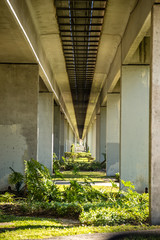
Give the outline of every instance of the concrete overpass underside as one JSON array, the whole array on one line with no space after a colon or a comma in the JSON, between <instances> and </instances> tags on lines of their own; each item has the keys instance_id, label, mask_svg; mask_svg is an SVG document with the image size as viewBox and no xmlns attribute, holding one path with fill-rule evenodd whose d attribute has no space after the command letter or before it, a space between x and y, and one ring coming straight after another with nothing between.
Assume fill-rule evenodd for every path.
<instances>
[{"instance_id":1,"label":"concrete overpass underside","mask_svg":"<svg viewBox=\"0 0 160 240\"><path fill-rule=\"evenodd\" d=\"M24 161L32 157L43 163L52 171L52 156L55 151L60 159L65 151L70 151L71 144L82 138L94 157L101 162L106 155L106 169L108 177L119 171L122 179L132 181L135 185L137 191L144 192L144 188L149 188L150 196L150 215L152 224L160 224L160 205L159 201L160 191L160 163L159 159L160 153L160 46L160 0L42 0L0 0L0 7L0 137L0 188L5 189L8 185L9 166L18 171L24 172Z\"/></svg>"}]
</instances>

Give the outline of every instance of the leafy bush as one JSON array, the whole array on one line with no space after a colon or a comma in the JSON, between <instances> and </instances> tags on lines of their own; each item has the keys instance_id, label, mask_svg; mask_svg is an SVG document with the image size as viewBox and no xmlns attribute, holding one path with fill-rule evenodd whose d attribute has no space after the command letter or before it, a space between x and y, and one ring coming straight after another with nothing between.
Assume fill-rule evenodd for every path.
<instances>
[{"instance_id":1,"label":"leafy bush","mask_svg":"<svg viewBox=\"0 0 160 240\"><path fill-rule=\"evenodd\" d=\"M0 197L0 202L10 203L15 201L14 196L15 198L15 195L7 192L5 194L1 194Z\"/></svg>"},{"instance_id":2,"label":"leafy bush","mask_svg":"<svg viewBox=\"0 0 160 240\"><path fill-rule=\"evenodd\" d=\"M59 192L57 187L53 182L48 169L42 164L33 159L29 160L31 161L25 161L25 179L28 195L28 197L32 200L44 201L48 201L55 200L56 201L60 199L60 192Z\"/></svg>"},{"instance_id":3,"label":"leafy bush","mask_svg":"<svg viewBox=\"0 0 160 240\"><path fill-rule=\"evenodd\" d=\"M78 218L82 211L82 207L79 203L73 202L75 203L71 203L53 202L54 201L48 202L40 202L35 201L31 202L26 202L20 205L22 212L28 215L34 215L39 216L44 215L58 217L68 217L78 219Z\"/></svg>"},{"instance_id":4,"label":"leafy bush","mask_svg":"<svg viewBox=\"0 0 160 240\"><path fill-rule=\"evenodd\" d=\"M80 162L76 161L72 162L73 161L68 161L66 160L64 167L63 165L64 170L72 170L76 167L79 171L95 171L100 170L104 168L105 168L105 164L102 165L102 164L96 161L86 162Z\"/></svg>"},{"instance_id":5,"label":"leafy bush","mask_svg":"<svg viewBox=\"0 0 160 240\"><path fill-rule=\"evenodd\" d=\"M139 194L133 190L134 186L129 182L122 181L122 182L126 189L126 191L120 191L118 195L116 197L114 196L109 197L107 201L102 203L96 203L84 205L84 210L80 216L80 221L85 224L90 225L115 225L128 223L135 224L140 224L145 222L148 221L149 211L149 198L148 194Z\"/></svg>"},{"instance_id":6,"label":"leafy bush","mask_svg":"<svg viewBox=\"0 0 160 240\"><path fill-rule=\"evenodd\" d=\"M78 153L77 154L77 158L87 158L91 157L91 153L87 152L80 152Z\"/></svg>"},{"instance_id":7,"label":"leafy bush","mask_svg":"<svg viewBox=\"0 0 160 240\"><path fill-rule=\"evenodd\" d=\"M105 196L99 191L93 188L90 183L87 179L83 180L85 181L84 184L81 184L74 180L70 181L70 185L69 187L65 187L64 197L64 201L71 202L77 202L81 203L88 202L103 200L105 199Z\"/></svg>"},{"instance_id":8,"label":"leafy bush","mask_svg":"<svg viewBox=\"0 0 160 240\"><path fill-rule=\"evenodd\" d=\"M24 176L19 172L14 171L11 167L9 168L13 171L12 172L9 176L8 180L10 184L14 184L17 191L19 192L20 190L20 188L23 182L24 178Z\"/></svg>"},{"instance_id":9,"label":"leafy bush","mask_svg":"<svg viewBox=\"0 0 160 240\"><path fill-rule=\"evenodd\" d=\"M53 155L53 172L54 172L56 177L61 177L63 180L63 174L61 174L60 170L64 163L64 159L65 161L64 157L63 160L59 160L56 154L54 152Z\"/></svg>"},{"instance_id":10,"label":"leafy bush","mask_svg":"<svg viewBox=\"0 0 160 240\"><path fill-rule=\"evenodd\" d=\"M89 161L91 157L91 153L85 152L80 152L76 153L72 151L73 152L65 152L65 158L73 160L77 159L78 160L80 158L84 159L82 158L88 158Z\"/></svg>"}]
</instances>

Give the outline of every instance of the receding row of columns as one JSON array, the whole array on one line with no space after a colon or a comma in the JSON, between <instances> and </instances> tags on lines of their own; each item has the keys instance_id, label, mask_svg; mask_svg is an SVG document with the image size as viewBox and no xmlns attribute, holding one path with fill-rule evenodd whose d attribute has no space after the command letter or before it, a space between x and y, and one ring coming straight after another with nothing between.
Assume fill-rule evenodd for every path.
<instances>
[{"instance_id":1,"label":"receding row of columns","mask_svg":"<svg viewBox=\"0 0 160 240\"><path fill-rule=\"evenodd\" d=\"M107 176L113 176L118 172L120 172L121 179L128 181L132 181L138 192L144 192L148 186L149 178L148 174L149 158L149 66L133 66L122 66L121 83L121 93L109 93L107 97L107 106L100 107L100 114L97 114L96 118L93 122L88 131L88 142L89 148L92 154L99 162L103 162L106 157L106 168ZM95 153L95 149L97 149L97 154ZM97 137L97 143L95 140Z\"/></svg>"},{"instance_id":2,"label":"receding row of columns","mask_svg":"<svg viewBox=\"0 0 160 240\"><path fill-rule=\"evenodd\" d=\"M1 111L0 120L0 159L1 163L0 172L0 190L5 190L8 186L8 176L11 172L10 167L12 167L15 171L23 173L24 171L24 160L29 160L30 158L34 158L47 167L52 174L53 168L53 153L54 151L59 159L63 156L65 151L70 151L70 147L74 140L74 134L68 122L61 111L59 106L55 103L52 93L46 92L41 92L39 86L39 69L37 64L0 64L0 113Z\"/></svg>"},{"instance_id":3,"label":"receding row of columns","mask_svg":"<svg viewBox=\"0 0 160 240\"><path fill-rule=\"evenodd\" d=\"M88 144L96 146L96 159L101 162L104 151L106 154L106 167L107 175L110 176L115 175L116 172L120 172L120 178L126 181L131 181L138 192L143 192L149 189L150 203L150 219L152 224L160 224L160 203L159 199L160 195L160 4L154 4L152 11L151 34L151 65L122 65L120 81L120 93L107 93L107 101L106 106L100 107L100 111L96 116L96 118L92 123L92 127L94 121L96 122L96 143L92 140L91 144L88 140ZM93 130L90 126L87 135L93 134ZM91 145L91 150L94 148Z\"/></svg>"}]
</instances>

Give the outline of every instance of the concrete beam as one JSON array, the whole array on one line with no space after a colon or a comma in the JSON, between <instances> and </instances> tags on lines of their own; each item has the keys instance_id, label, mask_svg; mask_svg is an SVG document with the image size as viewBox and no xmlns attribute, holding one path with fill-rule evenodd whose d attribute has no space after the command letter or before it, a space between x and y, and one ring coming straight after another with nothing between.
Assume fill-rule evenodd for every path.
<instances>
[{"instance_id":1,"label":"concrete beam","mask_svg":"<svg viewBox=\"0 0 160 240\"><path fill-rule=\"evenodd\" d=\"M100 103L104 105L107 99L107 94L108 92L112 92L113 89L120 77L121 71L121 64L128 63L128 62L131 58L136 50L139 44L142 40L150 27L150 14L154 1L155 0L145 0L147 1L140 0L136 6L132 11L124 34L122 38L121 43L118 48L114 58L111 65L108 76L107 77L102 91L100 97Z\"/></svg>"},{"instance_id":2,"label":"concrete beam","mask_svg":"<svg viewBox=\"0 0 160 240\"><path fill-rule=\"evenodd\" d=\"M154 0L144 0L146 1L140 0L134 11L131 13L127 27L122 39L122 64L127 64L131 58L138 47L140 43L149 29L151 24L151 10L154 3Z\"/></svg>"}]
</instances>

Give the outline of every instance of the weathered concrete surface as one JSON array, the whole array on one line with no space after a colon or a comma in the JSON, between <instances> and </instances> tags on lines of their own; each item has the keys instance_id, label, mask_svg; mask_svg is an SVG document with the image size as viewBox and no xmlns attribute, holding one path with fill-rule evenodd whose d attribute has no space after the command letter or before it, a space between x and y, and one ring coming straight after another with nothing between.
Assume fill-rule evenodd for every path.
<instances>
[{"instance_id":1,"label":"weathered concrete surface","mask_svg":"<svg viewBox=\"0 0 160 240\"><path fill-rule=\"evenodd\" d=\"M148 187L149 178L148 174L149 150L149 90L149 66L122 66L121 89L121 143L120 176L122 180L133 182L137 191L140 192L144 192L145 188Z\"/></svg>"},{"instance_id":2,"label":"weathered concrete surface","mask_svg":"<svg viewBox=\"0 0 160 240\"><path fill-rule=\"evenodd\" d=\"M160 61L160 5L156 5L153 7L152 18L152 28L151 49L152 53L151 72L151 87L150 106L151 106L150 113L150 215L151 223L154 224L160 224L160 203L159 199L160 195L160 185L159 187L160 181L160 69L159 65Z\"/></svg>"},{"instance_id":3,"label":"weathered concrete surface","mask_svg":"<svg viewBox=\"0 0 160 240\"><path fill-rule=\"evenodd\" d=\"M120 132L120 94L108 94L107 100L107 104L106 123L106 166L107 176L113 176L116 174L115 173L119 172L119 154L120 148L119 150Z\"/></svg>"},{"instance_id":4,"label":"weathered concrete surface","mask_svg":"<svg viewBox=\"0 0 160 240\"><path fill-rule=\"evenodd\" d=\"M57 157L60 158L60 116L61 118L60 106L54 105L54 153L56 153Z\"/></svg>"},{"instance_id":5,"label":"weathered concrete surface","mask_svg":"<svg viewBox=\"0 0 160 240\"><path fill-rule=\"evenodd\" d=\"M1 83L0 92L0 146L0 190L7 188L8 184L8 176L11 172L9 168L10 166L16 171L23 173L24 169L24 160L28 160L31 158L37 159L37 129L38 97L38 79L39 81L38 72L38 65L8 64L0 64L0 85Z\"/></svg>"},{"instance_id":6,"label":"weathered concrete surface","mask_svg":"<svg viewBox=\"0 0 160 240\"><path fill-rule=\"evenodd\" d=\"M39 136L38 141L38 161L46 166L50 171L50 173L53 173L53 163L52 165L53 159L52 161L53 157L53 105L54 103L53 98L53 94L51 93L39 93L38 115L38 132Z\"/></svg>"},{"instance_id":7,"label":"weathered concrete surface","mask_svg":"<svg viewBox=\"0 0 160 240\"><path fill-rule=\"evenodd\" d=\"M104 154L106 154L106 107L101 107L100 110L100 147L99 158L100 162L103 162L105 157L104 158Z\"/></svg>"}]
</instances>

